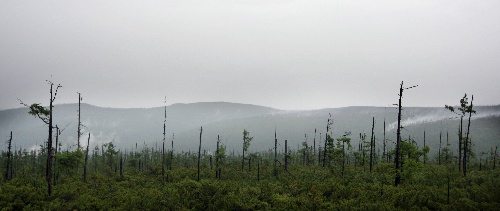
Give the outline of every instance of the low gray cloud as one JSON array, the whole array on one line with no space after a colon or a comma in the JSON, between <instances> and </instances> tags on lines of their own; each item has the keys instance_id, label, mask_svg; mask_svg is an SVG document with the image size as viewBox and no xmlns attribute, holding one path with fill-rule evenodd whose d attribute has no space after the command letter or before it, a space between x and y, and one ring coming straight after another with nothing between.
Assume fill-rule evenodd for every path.
<instances>
[{"instance_id":1,"label":"low gray cloud","mask_svg":"<svg viewBox=\"0 0 500 211\"><path fill-rule=\"evenodd\" d=\"M169 103L211 101L225 101L258 104L283 109L308 109L354 105L369 105L384 106L396 103L399 84L404 80L407 85L421 85L416 89L408 90L405 95L403 106L439 106L457 103L464 93L475 94L475 103L484 105L499 104L500 54L500 17L498 1L305 1L301 0L291 1L173 1L64 1L60 2L38 1L0 1L0 97L0 109L19 107L17 97L28 103L35 102L48 103L47 78L63 85L57 103L77 103L77 90L83 94L84 102L107 107L152 107L161 105L166 95Z\"/></svg>"}]
</instances>

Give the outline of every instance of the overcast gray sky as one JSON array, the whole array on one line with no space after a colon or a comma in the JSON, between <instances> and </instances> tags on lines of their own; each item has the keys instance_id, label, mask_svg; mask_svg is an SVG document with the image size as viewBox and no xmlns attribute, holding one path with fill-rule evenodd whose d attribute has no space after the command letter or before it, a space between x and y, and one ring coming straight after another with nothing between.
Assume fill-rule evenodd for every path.
<instances>
[{"instance_id":1,"label":"overcast gray sky","mask_svg":"<svg viewBox=\"0 0 500 211\"><path fill-rule=\"evenodd\" d=\"M0 4L0 109L19 107L17 97L26 102L48 104L48 86L44 80L49 79L62 85L57 103L77 103L77 92L81 92L85 103L108 107L154 107L163 105L163 98L167 96L167 104L218 101L258 104L283 109L312 109L358 105L386 106L397 102L399 85L402 80L408 85L420 86L405 92L403 106L443 106L447 104L457 104L464 93L474 94L476 104L485 105L500 104L500 0L460 1L388 1L236 0L191 1L187 0L129 1L18 1L2 0Z\"/></svg>"}]
</instances>

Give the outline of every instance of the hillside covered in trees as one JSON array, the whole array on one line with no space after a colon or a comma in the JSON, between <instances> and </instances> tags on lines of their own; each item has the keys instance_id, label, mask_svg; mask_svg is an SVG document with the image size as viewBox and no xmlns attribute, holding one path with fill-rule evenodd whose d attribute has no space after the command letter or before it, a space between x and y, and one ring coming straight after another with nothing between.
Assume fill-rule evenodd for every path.
<instances>
[{"instance_id":1,"label":"hillside covered in trees","mask_svg":"<svg viewBox=\"0 0 500 211\"><path fill-rule=\"evenodd\" d=\"M169 141L174 136L176 149L184 151L193 151L198 139L198 131L201 125L204 129L204 138L208 142L202 148L214 152L217 135L230 150L241 154L241 130L246 129L251 131L254 138L251 151L264 151L274 147L274 132L276 128L279 141L288 140L293 151L307 139L311 145L315 135L317 140L323 140L326 130L326 120L330 112L333 120L332 137L338 137L347 132L352 132L353 142L358 143L358 133L371 133L372 117L376 118L374 132L377 148L381 150L384 130L384 119L386 123L386 131L387 147L392 148L396 138L397 107L351 107L304 111L286 111L265 107L245 104L215 102L211 103L174 104L167 107L166 133ZM82 103L81 111L82 131L91 134L91 147L111 142L121 149L145 145L155 147L163 141L163 107L126 109L102 108ZM447 132L451 143L458 139L456 134L458 130L459 121L454 114L443 108L429 107L414 107L404 108L402 116L402 135L405 139L409 136L422 148L424 131L426 132L427 145L431 147L432 157L436 154L439 147L439 133L444 145ZM0 111L0 135L5 138L13 130L14 144L18 148L39 148L46 140L46 126L34 117L29 115L27 107ZM488 151L497 144L500 139L500 106L476 106L477 113L472 116L471 137L474 148L477 152ZM77 136L77 104L64 104L54 106L54 124L64 130L59 137L63 149L75 149Z\"/></svg>"},{"instance_id":2,"label":"hillside covered in trees","mask_svg":"<svg viewBox=\"0 0 500 211\"><path fill-rule=\"evenodd\" d=\"M500 106L477 106L471 122L470 139L466 164L461 160L463 151L458 152L457 129L460 123L446 108L404 108L399 156L395 149L397 109L376 107L352 107L306 111L285 111L259 106L229 103L195 103L145 109L123 109L101 108L85 104L81 107L82 129L79 148L77 144L76 104L58 105L54 107L54 125L58 125L51 154L45 144L47 126L28 114L27 108L0 111L0 133L9 140L2 146L0 161L3 179L0 185L0 208L7 210L35 209L76 210L148 209L153 210L254 210L258 209L285 210L303 209L314 210L496 210L500 205L500 199L496 191L500 188L499 149ZM400 171L394 171L396 156L401 163Z\"/></svg>"}]
</instances>

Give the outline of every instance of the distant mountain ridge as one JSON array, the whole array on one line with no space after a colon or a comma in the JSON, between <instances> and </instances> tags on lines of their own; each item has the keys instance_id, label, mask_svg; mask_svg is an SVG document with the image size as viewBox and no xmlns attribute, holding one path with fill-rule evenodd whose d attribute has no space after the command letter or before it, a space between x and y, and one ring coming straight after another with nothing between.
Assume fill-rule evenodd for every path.
<instances>
[{"instance_id":1,"label":"distant mountain ridge","mask_svg":"<svg viewBox=\"0 0 500 211\"><path fill-rule=\"evenodd\" d=\"M274 147L274 133L276 129L279 142L288 140L293 151L305 140L311 145L315 138L317 146L323 142L329 112L333 119L333 136L338 137L347 131L352 132L352 145L357 146L359 133L370 135L372 117L376 117L375 134L378 143L383 139L383 122L386 121L386 137L389 141L388 148L392 148L392 143L395 139L395 124L397 116L397 109L393 107L379 107L359 106L299 111L286 111L257 105L222 102L201 102L203 103L175 104L167 106L166 139L169 143L174 138L174 150L194 150L199 140L199 128L203 127L202 143L205 150L214 150L218 134L229 150L241 151L242 133L245 128L254 138L251 144L250 151L268 150ZM163 139L163 129L164 107L119 109L99 107L82 103L81 114L84 134L80 141L85 142L89 132L91 133L91 147L112 141L120 148L134 148L137 142L138 147L156 147ZM432 150L437 150L439 134L441 131L444 144L443 133L449 132L449 143L454 147L458 122L454 114L443 108L429 107L405 107L403 111L403 138L410 137L422 145L424 129L426 133L427 145L431 146ZM29 115L27 108L0 110L0 137L7 139L9 132L13 131L13 144L18 148L32 148L42 144L47 138L47 127L41 120ZM477 106L471 127L471 136L478 149L485 151L500 143L500 105L495 106ZM63 104L54 106L54 123L64 130L59 138L63 149L75 148L77 136L77 104ZM5 150L5 141L0 147ZM383 144L377 144L380 150ZM317 132L314 139L315 128Z\"/></svg>"}]
</instances>

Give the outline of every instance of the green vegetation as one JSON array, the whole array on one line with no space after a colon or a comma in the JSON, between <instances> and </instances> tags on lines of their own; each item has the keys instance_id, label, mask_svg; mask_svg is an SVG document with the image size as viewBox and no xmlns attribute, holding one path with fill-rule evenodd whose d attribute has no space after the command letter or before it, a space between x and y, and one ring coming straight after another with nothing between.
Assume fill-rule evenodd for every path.
<instances>
[{"instance_id":1,"label":"green vegetation","mask_svg":"<svg viewBox=\"0 0 500 211\"><path fill-rule=\"evenodd\" d=\"M500 187L500 169L493 169L494 154L483 156L482 163L468 162L469 168L466 178L458 171L455 157L452 152L443 150L440 166L437 158L423 163L423 156L430 148L418 148L414 141L403 140L401 146L402 165L401 182L396 188L393 184L394 173L394 162L387 163L383 157L375 153L373 157L373 171L369 172L369 163L363 161L359 151L353 150L347 134L336 139L336 146L330 146L327 167L302 160L307 159L301 150L295 151L291 150L287 154L289 164L287 172L281 164L286 155L278 153L277 177L274 176L274 152L253 153L248 163L252 168L241 170L241 155L226 155L224 146L220 146L215 155L216 163L212 169L211 160L212 155L206 152L202 153L200 164L200 182L197 181L198 152L183 152L174 154L173 158L163 156L162 149L156 149L145 146L141 150L125 152L118 150L113 143L106 143L89 152L86 183L82 178L86 152L79 148L75 151L58 151L55 155L57 159L57 166L54 170L55 180L51 196L47 192L47 183L44 178L47 155L46 147L37 151L17 150L12 153L13 179L0 182L0 209L5 210L131 210L184 210L188 209L201 210L250 210L261 209L284 210L450 210L494 210L500 208L500 195L496 194ZM166 170L166 181L162 175L163 158L173 165L171 170ZM7 162L7 152L1 152L2 176Z\"/></svg>"}]
</instances>

